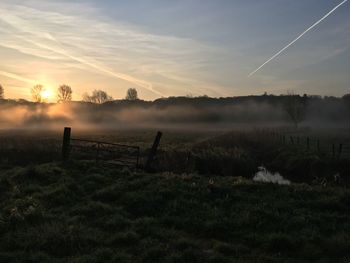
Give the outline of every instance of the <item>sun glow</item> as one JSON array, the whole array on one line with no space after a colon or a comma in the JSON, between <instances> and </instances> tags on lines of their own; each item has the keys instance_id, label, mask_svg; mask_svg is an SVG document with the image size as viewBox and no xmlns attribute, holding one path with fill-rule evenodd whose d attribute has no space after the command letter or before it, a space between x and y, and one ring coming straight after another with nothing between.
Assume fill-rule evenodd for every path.
<instances>
[{"instance_id":1,"label":"sun glow","mask_svg":"<svg viewBox=\"0 0 350 263\"><path fill-rule=\"evenodd\" d=\"M41 96L43 100L48 101L52 100L54 96L54 94L52 90L48 89L45 89L41 92Z\"/></svg>"}]
</instances>

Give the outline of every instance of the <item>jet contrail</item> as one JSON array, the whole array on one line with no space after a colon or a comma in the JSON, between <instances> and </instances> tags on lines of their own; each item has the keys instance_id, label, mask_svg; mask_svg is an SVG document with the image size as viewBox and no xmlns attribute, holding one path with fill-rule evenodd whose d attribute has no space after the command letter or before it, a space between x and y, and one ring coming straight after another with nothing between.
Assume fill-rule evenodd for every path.
<instances>
[{"instance_id":1,"label":"jet contrail","mask_svg":"<svg viewBox=\"0 0 350 263\"><path fill-rule=\"evenodd\" d=\"M84 65L95 69L96 70L111 76L134 84L138 86L146 89L160 96L164 96L164 94L154 89L152 84L147 82L143 80L138 79L126 74L115 72L109 69L91 62L90 62L83 58L71 55L65 50L61 49L54 48L50 46L37 42L23 36L15 35L15 37L34 45L42 49L45 49L57 54L64 56L72 60L80 63ZM6 23L12 26L16 29L22 31L22 29L14 25L10 22L3 18L0 18L2 20ZM28 33L35 34L31 31ZM12 34L11 32L7 31L8 33Z\"/></svg>"},{"instance_id":2,"label":"jet contrail","mask_svg":"<svg viewBox=\"0 0 350 263\"><path fill-rule=\"evenodd\" d=\"M269 59L259 67L255 70L249 74L249 77L253 76L253 75L261 69L267 64L273 60L277 57L282 53L296 42L301 38L307 33L317 26L319 24L334 12L348 1L349 0L344 0L330 11L324 16L310 27L301 34L295 39L277 53Z\"/></svg>"},{"instance_id":3,"label":"jet contrail","mask_svg":"<svg viewBox=\"0 0 350 263\"><path fill-rule=\"evenodd\" d=\"M122 73L118 73L88 61L82 58L75 56L71 55L64 50L60 50L28 39L20 37L21 38L25 41L43 49L46 49L55 53L66 57L71 59L71 60L75 61L104 73L114 77L134 84L138 86L146 89L158 95L163 96L165 95L154 89L152 84L142 80L133 77Z\"/></svg>"},{"instance_id":4,"label":"jet contrail","mask_svg":"<svg viewBox=\"0 0 350 263\"><path fill-rule=\"evenodd\" d=\"M2 71L0 69L0 75L13 79L23 82L31 84L35 84L34 85L38 83L38 82L32 79L26 78L13 73Z\"/></svg>"},{"instance_id":5,"label":"jet contrail","mask_svg":"<svg viewBox=\"0 0 350 263\"><path fill-rule=\"evenodd\" d=\"M98 65L76 56L71 55L64 50L60 50L28 39L29 38L25 38L18 36L17 37L22 39L24 39L23 40L36 46L43 49L46 49L60 55L64 56L82 64L95 69L99 71L114 77L134 84L138 86L146 89L158 95L163 96L165 95L161 93L153 88L153 85L147 82L143 81L122 73L118 73Z\"/></svg>"}]
</instances>

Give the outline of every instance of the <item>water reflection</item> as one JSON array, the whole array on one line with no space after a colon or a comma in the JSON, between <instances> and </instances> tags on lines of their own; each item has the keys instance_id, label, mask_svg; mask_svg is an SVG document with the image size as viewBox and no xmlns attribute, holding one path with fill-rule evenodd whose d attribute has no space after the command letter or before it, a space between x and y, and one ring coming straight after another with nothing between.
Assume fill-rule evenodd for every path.
<instances>
[{"instance_id":1,"label":"water reflection","mask_svg":"<svg viewBox=\"0 0 350 263\"><path fill-rule=\"evenodd\" d=\"M253 179L253 181L260 182L268 183L272 183L282 185L290 185L291 183L289 180L285 179L278 173L274 173L274 174L269 171L264 167L260 166L262 167L257 168L259 169L259 172L256 173Z\"/></svg>"}]
</instances>

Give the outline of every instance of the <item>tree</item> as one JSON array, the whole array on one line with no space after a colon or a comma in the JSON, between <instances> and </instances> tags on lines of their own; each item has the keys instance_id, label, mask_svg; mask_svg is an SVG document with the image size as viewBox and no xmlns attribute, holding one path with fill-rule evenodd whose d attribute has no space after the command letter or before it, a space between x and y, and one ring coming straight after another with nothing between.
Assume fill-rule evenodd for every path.
<instances>
[{"instance_id":1,"label":"tree","mask_svg":"<svg viewBox=\"0 0 350 263\"><path fill-rule=\"evenodd\" d=\"M343 100L350 101L350 94L345 94L342 98Z\"/></svg>"},{"instance_id":2,"label":"tree","mask_svg":"<svg viewBox=\"0 0 350 263\"><path fill-rule=\"evenodd\" d=\"M138 100L138 93L136 89L134 88L130 88L127 90L127 94L125 99L128 100Z\"/></svg>"},{"instance_id":3,"label":"tree","mask_svg":"<svg viewBox=\"0 0 350 263\"><path fill-rule=\"evenodd\" d=\"M34 102L38 102L39 103L43 102L42 94L44 90L44 87L41 85L34 85L36 86L32 87L31 92L32 97L34 101Z\"/></svg>"},{"instance_id":4,"label":"tree","mask_svg":"<svg viewBox=\"0 0 350 263\"><path fill-rule=\"evenodd\" d=\"M0 99L4 99L4 89L2 85L0 83Z\"/></svg>"},{"instance_id":5,"label":"tree","mask_svg":"<svg viewBox=\"0 0 350 263\"><path fill-rule=\"evenodd\" d=\"M102 104L106 102L114 100L113 99L113 97L109 96L105 91L99 90L94 90L92 94L93 95L89 95L88 93L85 93L83 96L83 101L88 102L99 104Z\"/></svg>"},{"instance_id":6,"label":"tree","mask_svg":"<svg viewBox=\"0 0 350 263\"><path fill-rule=\"evenodd\" d=\"M58 102L67 102L72 100L72 96L73 92L71 87L67 85L61 85L58 89Z\"/></svg>"},{"instance_id":7,"label":"tree","mask_svg":"<svg viewBox=\"0 0 350 263\"><path fill-rule=\"evenodd\" d=\"M347 108L350 109L350 94L345 94L342 98L343 101Z\"/></svg>"},{"instance_id":8,"label":"tree","mask_svg":"<svg viewBox=\"0 0 350 263\"><path fill-rule=\"evenodd\" d=\"M300 97L299 95L295 95L294 92L288 92L285 103L284 108L290 119L294 125L296 129L297 129L300 123L304 120L306 112L306 107L307 97Z\"/></svg>"}]
</instances>

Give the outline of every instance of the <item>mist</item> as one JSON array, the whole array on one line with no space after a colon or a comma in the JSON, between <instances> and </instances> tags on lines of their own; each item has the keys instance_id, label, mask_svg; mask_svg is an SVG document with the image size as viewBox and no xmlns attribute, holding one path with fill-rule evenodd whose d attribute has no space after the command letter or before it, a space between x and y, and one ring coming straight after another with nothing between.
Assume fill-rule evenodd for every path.
<instances>
[{"instance_id":1,"label":"mist","mask_svg":"<svg viewBox=\"0 0 350 263\"><path fill-rule=\"evenodd\" d=\"M70 126L80 130L86 130L154 128L185 129L206 129L211 130L256 127L270 127L291 125L290 119L284 108L286 96L250 96L244 97L214 99L205 97L195 98L182 97L161 99L152 102L142 101L114 101L99 105L90 103L76 102L57 104L42 104L23 101L0 101L0 121L1 129L53 130L60 129L65 126ZM350 109L349 102L344 98L333 98L308 97L304 118L300 125L320 127L349 127L350 121Z\"/></svg>"}]
</instances>

